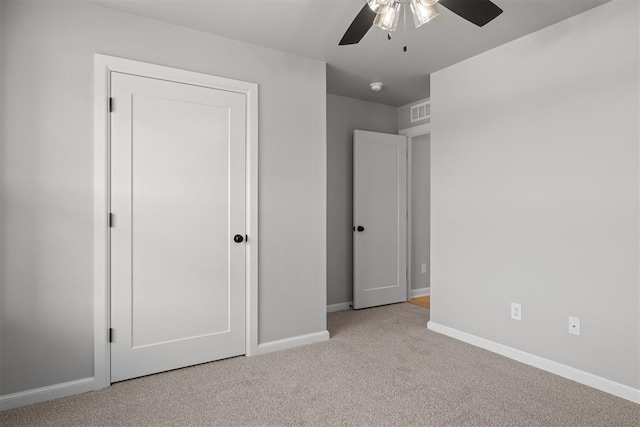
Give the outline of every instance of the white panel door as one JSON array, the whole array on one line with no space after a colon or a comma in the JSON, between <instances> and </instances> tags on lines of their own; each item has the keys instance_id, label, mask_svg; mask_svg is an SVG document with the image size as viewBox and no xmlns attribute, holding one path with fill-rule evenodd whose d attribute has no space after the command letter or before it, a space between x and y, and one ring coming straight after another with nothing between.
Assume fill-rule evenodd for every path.
<instances>
[{"instance_id":1,"label":"white panel door","mask_svg":"<svg viewBox=\"0 0 640 427\"><path fill-rule=\"evenodd\" d=\"M354 135L354 297L353 307L357 309L399 302L407 300L406 277L406 234L407 230L406 179L406 137L402 136L355 130Z\"/></svg>"},{"instance_id":2,"label":"white panel door","mask_svg":"<svg viewBox=\"0 0 640 427\"><path fill-rule=\"evenodd\" d=\"M111 382L239 355L245 354L245 243L234 241L234 235L245 237L245 172L246 95L197 86L113 72L111 83L113 110L111 114L111 210L113 214L111 233L111 325L113 332L111 347Z\"/></svg>"}]
</instances>

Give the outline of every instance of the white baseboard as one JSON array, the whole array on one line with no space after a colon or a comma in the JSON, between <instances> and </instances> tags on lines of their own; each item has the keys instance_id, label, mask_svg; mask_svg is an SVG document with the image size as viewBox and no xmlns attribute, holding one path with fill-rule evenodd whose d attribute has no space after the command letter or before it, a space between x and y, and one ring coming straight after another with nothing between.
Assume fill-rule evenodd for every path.
<instances>
[{"instance_id":1,"label":"white baseboard","mask_svg":"<svg viewBox=\"0 0 640 427\"><path fill-rule=\"evenodd\" d=\"M426 324L428 329L473 345L540 369L577 382L636 403L640 403L640 389L636 389L581 370L510 347L452 328L430 321Z\"/></svg>"},{"instance_id":2,"label":"white baseboard","mask_svg":"<svg viewBox=\"0 0 640 427\"><path fill-rule=\"evenodd\" d=\"M348 310L352 309L352 302L346 302L342 303L327 305L327 313ZM410 294L410 298L414 298L423 296L430 295L430 287L426 287L428 288L423 288L411 290Z\"/></svg>"},{"instance_id":3,"label":"white baseboard","mask_svg":"<svg viewBox=\"0 0 640 427\"><path fill-rule=\"evenodd\" d=\"M0 411L24 406L86 392L90 391L94 391L95 382L93 377L82 379L58 384L11 394L0 396ZM328 340L330 336L328 331L325 331L279 340L258 345L258 349L256 354L263 354Z\"/></svg>"},{"instance_id":4,"label":"white baseboard","mask_svg":"<svg viewBox=\"0 0 640 427\"><path fill-rule=\"evenodd\" d=\"M328 340L330 338L329 331L324 331L298 336L274 341L260 344L258 345L257 354L259 355L301 346Z\"/></svg>"},{"instance_id":5,"label":"white baseboard","mask_svg":"<svg viewBox=\"0 0 640 427\"><path fill-rule=\"evenodd\" d=\"M29 390L6 395L0 396L0 411L11 409L36 403L55 399L94 390L94 378L90 377L82 379L58 384Z\"/></svg>"},{"instance_id":6,"label":"white baseboard","mask_svg":"<svg viewBox=\"0 0 640 427\"><path fill-rule=\"evenodd\" d=\"M327 313L348 310L352 308L352 302L347 302L343 303L340 303L331 305L327 305Z\"/></svg>"},{"instance_id":7,"label":"white baseboard","mask_svg":"<svg viewBox=\"0 0 640 427\"><path fill-rule=\"evenodd\" d=\"M430 286L426 288L412 289L410 293L410 297L413 298L425 296L430 295Z\"/></svg>"}]
</instances>

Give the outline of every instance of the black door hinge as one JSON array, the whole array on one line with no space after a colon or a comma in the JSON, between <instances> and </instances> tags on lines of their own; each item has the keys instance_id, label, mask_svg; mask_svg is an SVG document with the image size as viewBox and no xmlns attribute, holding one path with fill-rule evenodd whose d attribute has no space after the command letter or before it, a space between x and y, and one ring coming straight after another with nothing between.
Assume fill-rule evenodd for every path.
<instances>
[{"instance_id":1,"label":"black door hinge","mask_svg":"<svg viewBox=\"0 0 640 427\"><path fill-rule=\"evenodd\" d=\"M109 112L113 112L113 99L111 96L109 99L109 103L108 108L109 108Z\"/></svg>"},{"instance_id":2,"label":"black door hinge","mask_svg":"<svg viewBox=\"0 0 640 427\"><path fill-rule=\"evenodd\" d=\"M113 328L109 328L108 333L108 342L111 343L113 342L113 330L114 332Z\"/></svg>"},{"instance_id":3,"label":"black door hinge","mask_svg":"<svg viewBox=\"0 0 640 427\"><path fill-rule=\"evenodd\" d=\"M114 214L110 213L108 215L108 227L111 228L113 227L113 215Z\"/></svg>"}]
</instances>

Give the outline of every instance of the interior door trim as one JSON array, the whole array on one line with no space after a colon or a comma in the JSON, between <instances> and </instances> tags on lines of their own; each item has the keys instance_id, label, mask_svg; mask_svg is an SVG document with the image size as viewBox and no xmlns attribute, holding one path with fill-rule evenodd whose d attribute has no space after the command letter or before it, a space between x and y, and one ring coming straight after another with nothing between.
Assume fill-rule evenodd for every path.
<instances>
[{"instance_id":1,"label":"interior door trim","mask_svg":"<svg viewBox=\"0 0 640 427\"><path fill-rule=\"evenodd\" d=\"M409 301L412 297L412 225L412 172L412 161L413 139L415 137L431 134L431 127L430 123L399 130L397 134L407 136L407 291L406 289L407 295L406 300Z\"/></svg>"},{"instance_id":2,"label":"interior door trim","mask_svg":"<svg viewBox=\"0 0 640 427\"><path fill-rule=\"evenodd\" d=\"M247 232L246 253L246 346L246 356L258 355L258 246L259 242L258 225L258 84L246 82L99 54L94 54L94 61L94 247L93 287L94 291L94 390L110 386L111 371L108 330L110 326L110 241L109 237L110 163L110 114L109 107L111 73L118 72L245 94L247 100L246 135L246 228Z\"/></svg>"}]
</instances>

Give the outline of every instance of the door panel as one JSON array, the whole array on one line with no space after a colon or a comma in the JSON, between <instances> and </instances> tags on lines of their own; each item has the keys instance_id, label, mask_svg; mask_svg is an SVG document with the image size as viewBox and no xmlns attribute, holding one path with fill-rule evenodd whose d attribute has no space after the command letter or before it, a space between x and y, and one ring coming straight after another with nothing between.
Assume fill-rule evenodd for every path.
<instances>
[{"instance_id":1,"label":"door panel","mask_svg":"<svg viewBox=\"0 0 640 427\"><path fill-rule=\"evenodd\" d=\"M355 309L406 301L406 137L402 136L355 130L354 135L354 228L354 305Z\"/></svg>"},{"instance_id":2,"label":"door panel","mask_svg":"<svg viewBox=\"0 0 640 427\"><path fill-rule=\"evenodd\" d=\"M245 234L245 132L246 108L244 95L201 87L117 73L112 73L112 96L115 102L112 117L112 207L114 226L111 230L112 255L111 304L114 341L111 345L112 381L120 380L237 355L245 354L245 246L233 242L233 234Z\"/></svg>"}]
</instances>

